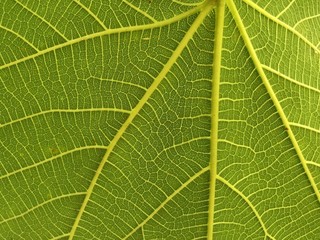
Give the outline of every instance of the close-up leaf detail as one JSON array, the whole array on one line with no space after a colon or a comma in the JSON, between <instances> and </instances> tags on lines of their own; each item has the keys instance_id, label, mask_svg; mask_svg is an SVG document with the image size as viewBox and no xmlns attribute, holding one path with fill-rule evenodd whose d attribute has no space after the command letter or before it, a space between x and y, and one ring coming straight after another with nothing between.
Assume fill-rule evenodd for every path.
<instances>
[{"instance_id":1,"label":"close-up leaf detail","mask_svg":"<svg viewBox=\"0 0 320 240\"><path fill-rule=\"evenodd\" d=\"M277 240L320 239L320 0L47 0L1 0L0 8L0 239L29 240L64 239L140 239Z\"/></svg>"}]
</instances>

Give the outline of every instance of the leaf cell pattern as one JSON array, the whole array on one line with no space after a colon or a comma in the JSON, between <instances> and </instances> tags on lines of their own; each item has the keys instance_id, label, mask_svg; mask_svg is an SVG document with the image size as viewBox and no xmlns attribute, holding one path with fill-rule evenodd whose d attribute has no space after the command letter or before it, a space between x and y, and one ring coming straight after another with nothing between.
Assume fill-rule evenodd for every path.
<instances>
[{"instance_id":1,"label":"leaf cell pattern","mask_svg":"<svg viewBox=\"0 0 320 240\"><path fill-rule=\"evenodd\" d=\"M320 5L318 0L203 0L114 0L110 1L88 0L49 1L25 0L5 0L0 3L0 190L0 239L265 239L319 239L320 196Z\"/></svg>"}]
</instances>

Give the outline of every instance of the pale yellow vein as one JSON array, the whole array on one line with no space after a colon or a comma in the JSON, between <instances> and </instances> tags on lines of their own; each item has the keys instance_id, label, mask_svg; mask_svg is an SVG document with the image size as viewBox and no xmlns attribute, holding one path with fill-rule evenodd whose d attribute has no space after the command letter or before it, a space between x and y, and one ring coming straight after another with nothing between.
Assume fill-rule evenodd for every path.
<instances>
[{"instance_id":1,"label":"pale yellow vein","mask_svg":"<svg viewBox=\"0 0 320 240\"><path fill-rule=\"evenodd\" d=\"M242 0L254 9L256 10L271 20L285 28L293 33L302 40L314 50L315 52L320 53L320 49L319 49L304 36L299 32L292 27L280 20L276 17L271 14L250 0Z\"/></svg>"},{"instance_id":2,"label":"pale yellow vein","mask_svg":"<svg viewBox=\"0 0 320 240\"><path fill-rule=\"evenodd\" d=\"M93 112L103 112L107 111L114 112L119 112L128 114L131 112L128 110L112 108L90 108L88 109L52 109L43 111L25 116L2 124L0 122L0 128L2 128L9 125L29 119L31 119L38 116L53 113L74 113Z\"/></svg>"},{"instance_id":3,"label":"pale yellow vein","mask_svg":"<svg viewBox=\"0 0 320 240\"><path fill-rule=\"evenodd\" d=\"M307 89L309 89L316 92L320 93L320 89L318 89L309 85L302 83L294 79L287 76L279 71L272 68L263 64L261 64L262 68L263 68L283 78L286 80L287 80L294 83Z\"/></svg>"},{"instance_id":4,"label":"pale yellow vein","mask_svg":"<svg viewBox=\"0 0 320 240\"><path fill-rule=\"evenodd\" d=\"M74 193L71 193L63 195L58 196L53 198L51 198L33 207L24 212L9 218L3 219L5 220L0 221L0 224L2 224L18 218L22 217L31 212L34 211L39 208L45 205L53 202L57 200L60 200L64 198L76 196L83 195L85 195L85 192L78 192Z\"/></svg>"},{"instance_id":5,"label":"pale yellow vein","mask_svg":"<svg viewBox=\"0 0 320 240\"><path fill-rule=\"evenodd\" d=\"M123 2L132 8L137 12L141 14L150 20L154 23L158 22L157 21L157 20L144 11L143 11L138 7L137 7L133 4L127 1L128 0L123 0Z\"/></svg>"},{"instance_id":6,"label":"pale yellow vein","mask_svg":"<svg viewBox=\"0 0 320 240\"><path fill-rule=\"evenodd\" d=\"M56 27L46 20L41 16L34 12L30 9L17 0L16 1L16 2L29 12L31 13L42 21L44 22L54 30L59 35L66 41L70 40L66 38Z\"/></svg>"},{"instance_id":7,"label":"pale yellow vein","mask_svg":"<svg viewBox=\"0 0 320 240\"><path fill-rule=\"evenodd\" d=\"M178 194L192 182L195 180L204 173L208 171L209 169L209 167L205 167L207 168L204 168L200 171L191 177L183 184L169 196L168 196L166 200L161 203L148 217L131 231L128 235L127 235L122 239L124 240L128 238L140 228L142 227L151 219L163 208L164 208L167 203L169 202Z\"/></svg>"},{"instance_id":8,"label":"pale yellow vein","mask_svg":"<svg viewBox=\"0 0 320 240\"><path fill-rule=\"evenodd\" d=\"M318 129L302 124L291 122L288 123L292 126L293 126L305 129L316 133L320 134L320 129Z\"/></svg>"},{"instance_id":9,"label":"pale yellow vein","mask_svg":"<svg viewBox=\"0 0 320 240\"><path fill-rule=\"evenodd\" d=\"M44 164L48 162L50 162L57 159L69 154L71 154L78 151L89 149L107 149L107 147L106 146L98 145L91 145L93 146L88 146L80 147L70 150L63 152L51 157L44 160L22 168L16 170L1 176L0 175L0 180L6 178L7 178L18 173L20 173L29 169L31 169Z\"/></svg>"},{"instance_id":10,"label":"pale yellow vein","mask_svg":"<svg viewBox=\"0 0 320 240\"><path fill-rule=\"evenodd\" d=\"M25 42L37 52L39 52L39 49L30 42L24 37L22 36L18 33L6 27L2 26L0 26L0 28L1 28L13 34L24 41Z\"/></svg>"},{"instance_id":11,"label":"pale yellow vein","mask_svg":"<svg viewBox=\"0 0 320 240\"><path fill-rule=\"evenodd\" d=\"M65 47L84 41L98 37L119 33L137 31L156 28L163 27L183 19L198 12L203 6L198 6L171 18L161 21L154 23L142 25L125 27L118 28L112 29L108 29L104 31L91 34L74 39L65 42L48 48L40 51L38 53L30 55L25 57L0 66L0 70L16 65L20 63L37 57L56 50Z\"/></svg>"},{"instance_id":12,"label":"pale yellow vein","mask_svg":"<svg viewBox=\"0 0 320 240\"><path fill-rule=\"evenodd\" d=\"M74 0L74 2L78 4L80 6L96 20L99 24L101 26L106 30L108 29L102 21L87 7L78 0Z\"/></svg>"},{"instance_id":13,"label":"pale yellow vein","mask_svg":"<svg viewBox=\"0 0 320 240\"><path fill-rule=\"evenodd\" d=\"M296 0L292 0L280 13L275 17L278 18L288 10Z\"/></svg>"},{"instance_id":14,"label":"pale yellow vein","mask_svg":"<svg viewBox=\"0 0 320 240\"><path fill-rule=\"evenodd\" d=\"M218 175L217 174L217 179L226 185L240 196L249 206L255 215L259 222L262 228L265 233L265 235L269 237L270 239L275 240L275 238L271 236L268 232L266 227L260 215L256 209L255 208L251 201L239 190L233 185L227 181L227 180L222 177Z\"/></svg>"},{"instance_id":15,"label":"pale yellow vein","mask_svg":"<svg viewBox=\"0 0 320 240\"><path fill-rule=\"evenodd\" d=\"M294 135L291 128L289 121L286 116L282 107L265 73L261 63L258 57L252 44L249 36L239 14L235 5L232 0L227 0L228 6L233 16L246 46L254 64L259 75L262 81L265 86L268 93L273 102L276 109L283 124L286 129L292 144L299 158L304 171L307 176L317 198L320 203L320 193L318 190L317 185L306 163L306 160ZM249 0L243 0L247 2Z\"/></svg>"},{"instance_id":16,"label":"pale yellow vein","mask_svg":"<svg viewBox=\"0 0 320 240\"><path fill-rule=\"evenodd\" d=\"M73 239L77 228L87 205L89 201L90 197L106 162L108 161L109 157L117 143L133 120L138 114L142 108L159 85L165 77L181 54L187 45L190 39L192 39L193 35L202 23L204 19L211 10L211 8L206 8L205 11L200 12L200 13L191 26L177 47L172 54L168 61L164 66L162 70L159 74L154 80L154 81L136 106L131 112L131 113L125 122L121 127L111 142L97 170L95 175L92 180L87 192L86 196L81 207L71 230L69 240Z\"/></svg>"}]
</instances>

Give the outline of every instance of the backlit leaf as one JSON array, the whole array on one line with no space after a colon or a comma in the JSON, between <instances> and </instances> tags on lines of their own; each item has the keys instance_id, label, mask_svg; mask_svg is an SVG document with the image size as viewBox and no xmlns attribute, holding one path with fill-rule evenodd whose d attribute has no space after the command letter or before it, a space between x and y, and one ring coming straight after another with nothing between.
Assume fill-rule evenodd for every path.
<instances>
[{"instance_id":1,"label":"backlit leaf","mask_svg":"<svg viewBox=\"0 0 320 240\"><path fill-rule=\"evenodd\" d=\"M114 0L107 1L96 0L3 0L0 6L0 239L248 239L320 239L320 234L320 32L320 2L316 0Z\"/></svg>"}]
</instances>

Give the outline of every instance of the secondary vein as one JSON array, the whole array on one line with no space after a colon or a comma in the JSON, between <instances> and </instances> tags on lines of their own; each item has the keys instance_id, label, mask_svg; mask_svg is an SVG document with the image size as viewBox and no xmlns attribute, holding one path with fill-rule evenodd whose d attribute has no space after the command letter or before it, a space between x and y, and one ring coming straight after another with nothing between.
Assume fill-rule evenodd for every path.
<instances>
[{"instance_id":1,"label":"secondary vein","mask_svg":"<svg viewBox=\"0 0 320 240\"><path fill-rule=\"evenodd\" d=\"M188 30L183 38L177 47L173 52L167 63L164 66L159 75L155 78L153 82L137 105L133 108L130 114L127 119L121 127L111 142L96 172L96 173L91 182L84 200L82 205L76 218L72 228L69 236L69 240L73 239L77 228L93 191L94 186L95 186L100 175L113 150L117 143L133 120L138 114L150 97L157 88L161 82L165 77L175 63L178 58L181 54L183 50L187 45L190 39L192 39L193 35L211 10L212 9L208 7L201 11L200 13Z\"/></svg>"},{"instance_id":2,"label":"secondary vein","mask_svg":"<svg viewBox=\"0 0 320 240\"><path fill-rule=\"evenodd\" d=\"M284 126L287 130L289 137L304 170L307 176L317 198L320 204L320 193L318 189L314 179L307 165L307 161L306 160L295 136L292 131L290 123L269 81L264 71L263 66L258 57L248 34L239 14L235 5L232 0L227 0L228 6L232 14L239 29L241 35L247 48L252 60L261 79L269 95L272 100L282 122Z\"/></svg>"}]
</instances>

